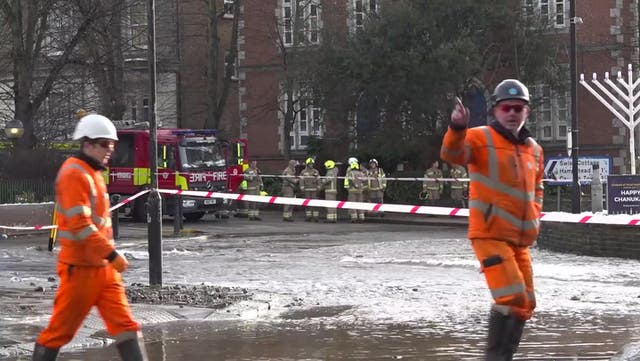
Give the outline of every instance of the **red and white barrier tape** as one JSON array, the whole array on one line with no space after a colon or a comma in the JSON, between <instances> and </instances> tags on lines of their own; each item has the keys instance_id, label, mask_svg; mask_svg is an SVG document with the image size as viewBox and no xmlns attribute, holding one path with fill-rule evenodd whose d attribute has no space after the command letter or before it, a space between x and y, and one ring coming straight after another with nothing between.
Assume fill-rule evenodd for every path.
<instances>
[{"instance_id":1,"label":"red and white barrier tape","mask_svg":"<svg viewBox=\"0 0 640 361\"><path fill-rule=\"evenodd\" d=\"M469 217L469 210L464 208L457 208L411 205L388 204L311 199L226 193L159 189L158 192L166 194L210 198L215 198L272 204L343 209L353 209L374 212L385 212L411 214L415 214ZM640 215L575 214L560 212L543 212L540 217L541 221L572 223L624 225L640 225ZM55 228L55 225L41 226L0 226L0 229L21 230L45 230ZM111 207L110 210L114 210L151 191L145 190L126 199Z\"/></svg>"},{"instance_id":2,"label":"red and white barrier tape","mask_svg":"<svg viewBox=\"0 0 640 361\"><path fill-rule=\"evenodd\" d=\"M6 226L0 225L0 229L14 230L18 231L27 230L48 230L53 229L58 227L55 225L50 225L42 226L44 225L28 226ZM151 190L144 190L124 200L109 208L109 211L112 211L121 207L129 203L133 200L149 192Z\"/></svg>"},{"instance_id":3,"label":"red and white barrier tape","mask_svg":"<svg viewBox=\"0 0 640 361\"><path fill-rule=\"evenodd\" d=\"M129 203L135 199L151 191L148 189L140 192L134 195L123 200L109 208L110 212L119 208Z\"/></svg>"},{"instance_id":4,"label":"red and white barrier tape","mask_svg":"<svg viewBox=\"0 0 640 361\"><path fill-rule=\"evenodd\" d=\"M388 204L324 200L253 195L196 191L166 190L160 188L159 193L199 197L228 199L233 200L285 205L306 206L343 209L355 209L376 212L390 212L410 214L420 214L454 216L469 216L469 210L464 208L456 208L410 205ZM543 212L540 217L542 221L574 223L633 225L640 225L640 215L612 215L596 214L590 215L559 212Z\"/></svg>"}]
</instances>

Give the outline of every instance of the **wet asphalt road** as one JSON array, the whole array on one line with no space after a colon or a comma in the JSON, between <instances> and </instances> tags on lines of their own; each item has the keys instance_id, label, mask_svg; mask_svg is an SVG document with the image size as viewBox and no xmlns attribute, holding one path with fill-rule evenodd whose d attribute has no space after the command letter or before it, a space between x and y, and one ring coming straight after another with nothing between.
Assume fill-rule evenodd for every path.
<instances>
[{"instance_id":1,"label":"wet asphalt road","mask_svg":"<svg viewBox=\"0 0 640 361\"><path fill-rule=\"evenodd\" d=\"M490 297L466 239L465 227L445 224L433 218L433 224L362 224L282 223L277 214L267 214L263 222L250 222L245 219L215 220L186 224L188 234L178 237L171 236L171 224L165 227L163 277L166 284L204 284L245 287L254 293L253 299L210 314L202 321L176 321L146 325L145 335L151 360L473 360L481 356ZM528 323L518 359L543 360L594 360L609 359L626 344L640 339L639 313L638 262L559 254L533 249L538 301L537 315ZM0 257L0 287L28 288L44 284L53 273L53 257L39 248L37 238L7 241ZM126 282L147 282L146 225L124 222L119 246L131 260L132 269L125 274ZM113 346L84 349L71 348L61 354L60 360L119 360ZM33 332L45 317L37 310L25 310L25 332Z\"/></svg>"}]
</instances>

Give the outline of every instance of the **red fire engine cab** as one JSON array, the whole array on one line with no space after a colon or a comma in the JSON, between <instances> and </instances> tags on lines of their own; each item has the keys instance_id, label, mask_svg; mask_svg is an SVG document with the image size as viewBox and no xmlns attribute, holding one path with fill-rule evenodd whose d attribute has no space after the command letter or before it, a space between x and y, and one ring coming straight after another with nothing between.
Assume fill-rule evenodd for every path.
<instances>
[{"instance_id":1,"label":"red fire engine cab","mask_svg":"<svg viewBox=\"0 0 640 361\"><path fill-rule=\"evenodd\" d=\"M243 170L248 163L246 139L230 141L218 139L215 130L171 129L157 129L158 188L162 189L174 189L216 192L235 192L242 180ZM150 159L150 134L148 129L121 129L117 130L119 141L109 163L109 167L105 172L105 179L110 195L118 195L122 198L126 198L150 187L151 182ZM221 199L182 196L182 213L187 220L198 220L208 213L214 213L218 216L225 216L229 201ZM137 220L146 220L146 196L141 196L129 203L126 211ZM163 195L163 214L173 215L177 197Z\"/></svg>"}]
</instances>

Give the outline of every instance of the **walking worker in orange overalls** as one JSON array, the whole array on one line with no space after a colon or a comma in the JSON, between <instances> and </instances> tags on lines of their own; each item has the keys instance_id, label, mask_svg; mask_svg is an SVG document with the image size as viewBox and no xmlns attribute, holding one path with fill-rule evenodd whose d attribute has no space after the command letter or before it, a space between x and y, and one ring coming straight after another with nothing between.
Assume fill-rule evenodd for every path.
<instances>
[{"instance_id":1,"label":"walking worker in orange overalls","mask_svg":"<svg viewBox=\"0 0 640 361\"><path fill-rule=\"evenodd\" d=\"M530 319L536 304L529 248L538 237L543 194L543 150L532 138L531 134L524 125L529 114L529 91L519 80L506 79L497 86L493 94L493 115L496 120L485 126L468 129L469 111L459 99L452 113L450 126L444 137L441 153L441 158L453 164L468 165L470 180L469 211L469 237L495 302L490 312L486 360L511 360L520 342L526 320Z\"/></svg>"},{"instance_id":2,"label":"walking worker in orange overalls","mask_svg":"<svg viewBox=\"0 0 640 361\"><path fill-rule=\"evenodd\" d=\"M123 361L142 361L147 359L140 333L140 325L133 319L120 275L128 266L127 259L115 250L109 210L109 199L102 173L114 149L118 139L115 126L108 118L94 113L81 117L72 138L81 142L81 152L63 162L55 183L58 237L61 248L58 256L57 273L60 279L60 284L55 297L52 316L47 327L37 338L32 361L55 361L60 348L70 342L93 306L97 307L109 333L115 337L117 348Z\"/></svg>"}]
</instances>

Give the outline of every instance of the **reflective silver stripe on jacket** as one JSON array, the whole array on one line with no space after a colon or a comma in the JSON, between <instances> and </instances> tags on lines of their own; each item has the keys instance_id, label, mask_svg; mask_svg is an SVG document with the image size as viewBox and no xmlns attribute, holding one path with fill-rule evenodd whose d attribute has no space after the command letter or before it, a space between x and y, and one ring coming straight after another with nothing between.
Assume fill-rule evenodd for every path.
<instances>
[{"instance_id":1,"label":"reflective silver stripe on jacket","mask_svg":"<svg viewBox=\"0 0 640 361\"><path fill-rule=\"evenodd\" d=\"M69 164L59 172L59 175L65 172L69 169L78 169L88 181L90 188L90 207L83 205L72 206L66 209L62 208L59 201L56 204L56 211L66 217L71 217L79 214L86 216L91 215L91 219L94 224L89 225L76 232L72 232L67 230L58 230L57 234L59 237L69 239L75 241L83 241L91 235L92 233L97 232L104 227L111 226L111 222L110 218L99 217L96 213L96 204L97 190L94 180L88 172L81 166L77 164ZM58 183L58 177L55 182Z\"/></svg>"},{"instance_id":2,"label":"reflective silver stripe on jacket","mask_svg":"<svg viewBox=\"0 0 640 361\"><path fill-rule=\"evenodd\" d=\"M489 204L479 200L475 199L469 201L469 208L479 210L483 214L487 214L490 210L492 215L498 216L506 221L511 225L516 228L525 231L539 228L540 223L539 219L526 220L522 220L514 216L506 210L494 204Z\"/></svg>"},{"instance_id":3,"label":"reflective silver stripe on jacket","mask_svg":"<svg viewBox=\"0 0 640 361\"><path fill-rule=\"evenodd\" d=\"M501 297L513 295L520 293L525 293L526 289L524 284L522 283L516 283L518 284L513 284L505 287L493 289L491 289L492 298L497 299Z\"/></svg>"},{"instance_id":4,"label":"reflective silver stripe on jacket","mask_svg":"<svg viewBox=\"0 0 640 361\"><path fill-rule=\"evenodd\" d=\"M531 138L528 138L529 143L534 147L534 155L536 163L536 175L540 170L541 148L535 140ZM541 181L536 184L535 189L537 191L544 191L544 186L542 181ZM543 199L542 197L538 197L536 196L534 200L536 204L538 204L541 208L543 204Z\"/></svg>"}]
</instances>

